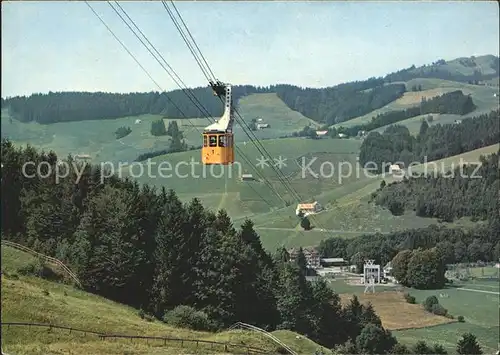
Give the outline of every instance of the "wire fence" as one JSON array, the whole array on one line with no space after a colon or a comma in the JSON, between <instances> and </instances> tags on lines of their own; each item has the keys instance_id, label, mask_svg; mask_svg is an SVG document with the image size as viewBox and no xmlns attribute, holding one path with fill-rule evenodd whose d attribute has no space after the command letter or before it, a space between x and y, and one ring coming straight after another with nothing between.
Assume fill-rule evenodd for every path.
<instances>
[{"instance_id":1,"label":"wire fence","mask_svg":"<svg viewBox=\"0 0 500 355\"><path fill-rule=\"evenodd\" d=\"M0 322L2 328L7 327L7 329L12 326L28 327L29 330L32 327L47 328L50 332L52 329L67 330L69 334L76 333L82 333L85 335L83 336L92 335L104 340L118 339L145 340L148 344L150 340L162 342L165 347L169 341L179 343L181 347L183 347L188 344L195 344L197 348L204 345L213 349L218 346L220 350L224 348L224 352L229 352L237 354L271 354L272 352L262 349L241 344L235 344L231 343L206 340L179 338L156 336L131 335L117 334L108 334L87 330L49 324L21 322Z\"/></svg>"},{"instance_id":2,"label":"wire fence","mask_svg":"<svg viewBox=\"0 0 500 355\"><path fill-rule=\"evenodd\" d=\"M2 239L1 244L23 251L28 253L34 256L42 259L46 262L57 266L63 270L72 280L81 287L82 285L76 274L71 271L66 265L59 260L55 258L45 255L23 245L10 241Z\"/></svg>"}]
</instances>

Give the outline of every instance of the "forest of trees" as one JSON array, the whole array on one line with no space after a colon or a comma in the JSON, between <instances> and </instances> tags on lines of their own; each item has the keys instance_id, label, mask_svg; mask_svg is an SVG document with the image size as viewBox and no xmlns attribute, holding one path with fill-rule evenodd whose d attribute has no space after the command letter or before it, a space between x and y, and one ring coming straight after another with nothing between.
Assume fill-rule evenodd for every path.
<instances>
[{"instance_id":1,"label":"forest of trees","mask_svg":"<svg viewBox=\"0 0 500 355\"><path fill-rule=\"evenodd\" d=\"M153 92L120 94L99 92L50 92L46 94L39 93L28 96L19 96L3 99L1 103L3 109L7 109L12 117L22 122L30 122L34 121L43 124L86 120L109 119L146 114L161 114L170 118L193 118L210 116L215 117L221 116L223 112L223 106L218 97L214 96L211 88L197 87L199 88L190 89L203 108L195 101L194 102L181 90L176 90L166 93ZM233 86L233 98L235 102L243 96L254 93L269 92L268 88L245 85Z\"/></svg>"},{"instance_id":2,"label":"forest of trees","mask_svg":"<svg viewBox=\"0 0 500 355\"><path fill-rule=\"evenodd\" d=\"M485 220L497 215L499 210L498 195L500 188L499 165L499 155L495 153L485 157L480 157L480 166L475 165L459 166L447 173L443 172L434 176L424 175L395 182L381 188L372 194L372 200L378 205L385 206L394 214L401 214L406 210L414 210L417 216L426 217L435 217L451 223L456 218L467 216L477 219Z\"/></svg>"},{"instance_id":3,"label":"forest of trees","mask_svg":"<svg viewBox=\"0 0 500 355\"><path fill-rule=\"evenodd\" d=\"M389 126L383 133L371 132L364 140L360 149L360 161L363 165L369 162L377 163L377 171L382 172L384 163L393 163L399 162L407 166L412 162L420 162L437 160L494 144L500 143L500 130L499 125L500 109L474 118L463 119L459 124L436 124L431 126L424 120L421 125L420 132L416 137L412 136L406 127L398 125ZM388 170L388 164L384 167Z\"/></svg>"},{"instance_id":4,"label":"forest of trees","mask_svg":"<svg viewBox=\"0 0 500 355\"><path fill-rule=\"evenodd\" d=\"M370 131L387 125L396 123L417 116L431 113L444 114L451 114L464 115L474 111L476 107L470 95L464 95L462 91L457 90L426 100L424 97L419 106L414 107L398 111L392 111L372 117L371 122L346 128L344 127L339 127L338 131L346 134L350 136L356 136L359 131Z\"/></svg>"},{"instance_id":5,"label":"forest of trees","mask_svg":"<svg viewBox=\"0 0 500 355\"><path fill-rule=\"evenodd\" d=\"M171 323L175 315L185 310L177 307L184 306L206 316L209 321L203 326L210 330L225 328L238 321L246 322L268 329L290 329L305 335L327 347L348 346L351 351L362 353L388 353L395 347L404 348L381 324L371 305L361 305L355 297L346 305L341 304L339 296L332 291L324 281L308 282L300 265L289 261L287 251L282 249L271 255L264 250L250 220L246 220L239 229L235 227L224 210L213 212L203 207L197 198L183 205L173 190L156 190L147 185L139 187L138 183L113 177L103 180L98 166L86 165L78 180L77 173L83 166L67 157L71 172L68 177L57 182L54 174L58 159L54 153L40 153L31 147L15 148L10 141L2 140L2 236L64 261L76 272L85 290L134 307ZM29 161L36 163L23 171L23 164ZM41 166L40 176L34 175L37 166Z\"/></svg>"},{"instance_id":6,"label":"forest of trees","mask_svg":"<svg viewBox=\"0 0 500 355\"><path fill-rule=\"evenodd\" d=\"M151 127L150 131L151 135L156 136L162 136L167 135L167 131L165 127L165 124L163 119L159 119L152 122L151 123Z\"/></svg>"},{"instance_id":7,"label":"forest of trees","mask_svg":"<svg viewBox=\"0 0 500 355\"><path fill-rule=\"evenodd\" d=\"M281 85L271 86L271 90L275 91L280 99L288 106L292 109L316 121L329 125L342 122L358 116L364 115L389 103L397 99L403 95L406 90L405 84L400 84L384 85L382 80L373 78L366 81L343 84L332 87L319 89L307 88L301 88L290 85Z\"/></svg>"},{"instance_id":8,"label":"forest of trees","mask_svg":"<svg viewBox=\"0 0 500 355\"><path fill-rule=\"evenodd\" d=\"M431 65L427 65L417 68L413 65L411 67L386 75L384 79L387 82L392 82L407 81L418 78L433 78L467 83L468 82L475 82L492 79L498 77L500 74L499 67L500 59L497 57L491 58L493 59L490 66L495 72L490 74L483 74L480 67L476 65L474 58L463 58L459 61L461 65L472 68L477 67L478 69L474 70L472 75L467 75L457 72L452 73L448 68L442 68L447 63L442 59L435 62Z\"/></svg>"},{"instance_id":9,"label":"forest of trees","mask_svg":"<svg viewBox=\"0 0 500 355\"><path fill-rule=\"evenodd\" d=\"M385 265L395 257L400 252L406 250L428 250L435 248L443 262L447 264L483 261L487 262L496 261L500 258L500 242L498 238L500 231L500 220L498 216L494 216L493 218L471 230L434 225L425 228L411 229L385 234L375 234L365 235L350 239L335 237L321 241L318 249L322 257L339 257L349 260L361 270L365 259L373 259L378 264Z\"/></svg>"},{"instance_id":10,"label":"forest of trees","mask_svg":"<svg viewBox=\"0 0 500 355\"><path fill-rule=\"evenodd\" d=\"M141 154L134 160L138 162L147 160L154 157L171 153L180 152L188 150L198 149L202 147L196 146L188 146L184 138L183 133L179 130L178 126L177 121L170 121L167 130L165 126L163 119L162 119L151 122L151 129L150 133L155 136L160 136L167 135L171 137L170 142L168 148L152 151Z\"/></svg>"},{"instance_id":11,"label":"forest of trees","mask_svg":"<svg viewBox=\"0 0 500 355\"><path fill-rule=\"evenodd\" d=\"M94 93L82 92L60 92L8 98L2 100L2 109L7 109L12 117L23 122L35 121L44 124L85 120L108 119L145 114L161 114L170 118L191 118L211 116L218 117L222 115L223 107L219 99L214 96L210 88L196 88L191 90L203 108L196 102L196 106L182 90L176 90L166 93L157 92L118 94L98 92ZM329 125L362 115L381 107L402 96L406 89L404 84L384 85L382 79L373 78L363 81L343 84L330 88L317 89L301 88L291 85L273 85L269 87L233 86L233 98L235 103L243 96L255 93L275 92L289 107L311 118Z\"/></svg>"},{"instance_id":12,"label":"forest of trees","mask_svg":"<svg viewBox=\"0 0 500 355\"><path fill-rule=\"evenodd\" d=\"M224 112L221 103L208 86L191 89L198 101L193 102L182 90L176 90L166 93L157 92L118 94L99 92L50 92L46 94L38 93L28 96L9 97L1 100L1 108L9 111L12 117L23 122L35 121L43 124L85 120L108 119L145 114L161 114L170 118L191 118L211 116L218 117ZM499 62L497 57L491 64L494 74L484 74L478 69L471 75L450 72L449 68L441 69L445 61L439 60L431 65L418 68L414 66L382 77L340 84L332 87L320 88L303 88L292 85L280 84L267 87L259 87L248 85L233 85L233 96L235 103L243 96L255 93L275 93L291 108L310 118L328 125L343 122L352 118L366 114L387 104L402 96L406 90L406 85L398 82L419 78L434 78L473 83L498 77L499 73ZM473 58L469 58L463 65L476 66ZM419 91L422 89L420 85L415 85L410 89Z\"/></svg>"}]
</instances>

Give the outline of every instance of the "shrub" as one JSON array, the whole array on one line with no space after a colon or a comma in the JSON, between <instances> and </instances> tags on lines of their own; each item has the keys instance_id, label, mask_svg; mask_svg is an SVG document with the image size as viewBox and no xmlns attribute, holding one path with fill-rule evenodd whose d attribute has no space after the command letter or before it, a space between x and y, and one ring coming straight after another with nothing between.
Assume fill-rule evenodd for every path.
<instances>
[{"instance_id":1,"label":"shrub","mask_svg":"<svg viewBox=\"0 0 500 355\"><path fill-rule=\"evenodd\" d=\"M300 222L301 227L305 230L310 230L311 228L311 224L308 218L307 217L303 217L301 220L301 224Z\"/></svg>"},{"instance_id":2,"label":"shrub","mask_svg":"<svg viewBox=\"0 0 500 355\"><path fill-rule=\"evenodd\" d=\"M461 323L465 322L465 320L463 316L461 315L460 314L457 318L458 322L462 322Z\"/></svg>"},{"instance_id":3,"label":"shrub","mask_svg":"<svg viewBox=\"0 0 500 355\"><path fill-rule=\"evenodd\" d=\"M18 273L22 275L39 277L45 279L53 281L57 281L62 279L62 277L56 273L41 260L36 261L28 264L22 267L18 268Z\"/></svg>"},{"instance_id":4,"label":"shrub","mask_svg":"<svg viewBox=\"0 0 500 355\"><path fill-rule=\"evenodd\" d=\"M404 297L407 302L407 303L414 304L416 303L416 301L415 297L410 295L409 293L405 293L404 296Z\"/></svg>"},{"instance_id":5,"label":"shrub","mask_svg":"<svg viewBox=\"0 0 500 355\"><path fill-rule=\"evenodd\" d=\"M138 313L139 317L142 319L146 318L145 317L145 313L143 309L140 309Z\"/></svg>"},{"instance_id":6,"label":"shrub","mask_svg":"<svg viewBox=\"0 0 500 355\"><path fill-rule=\"evenodd\" d=\"M446 316L447 314L447 309L445 309L442 305L438 304L433 304L431 309L433 314L435 314L441 316Z\"/></svg>"},{"instance_id":7,"label":"shrub","mask_svg":"<svg viewBox=\"0 0 500 355\"><path fill-rule=\"evenodd\" d=\"M432 295L434 296L430 296L425 299L424 304L425 309L429 312L432 312L433 306L433 305L438 304L439 304L439 302L436 296Z\"/></svg>"},{"instance_id":8,"label":"shrub","mask_svg":"<svg viewBox=\"0 0 500 355\"><path fill-rule=\"evenodd\" d=\"M186 328L203 331L204 330L212 330L214 326L205 312L199 311L192 307L183 305L181 305L165 313L164 318L164 322L175 327Z\"/></svg>"},{"instance_id":9,"label":"shrub","mask_svg":"<svg viewBox=\"0 0 500 355\"><path fill-rule=\"evenodd\" d=\"M281 346L278 346L276 350L277 353L280 354L289 354L288 350Z\"/></svg>"}]
</instances>

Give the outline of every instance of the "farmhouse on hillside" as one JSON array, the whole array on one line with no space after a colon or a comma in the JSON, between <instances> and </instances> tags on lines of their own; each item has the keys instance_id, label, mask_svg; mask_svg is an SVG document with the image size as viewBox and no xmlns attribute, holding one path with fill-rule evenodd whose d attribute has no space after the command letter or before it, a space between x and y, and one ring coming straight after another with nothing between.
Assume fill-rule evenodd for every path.
<instances>
[{"instance_id":1,"label":"farmhouse on hillside","mask_svg":"<svg viewBox=\"0 0 500 355\"><path fill-rule=\"evenodd\" d=\"M317 268L321 266L320 263L320 255L318 251L314 248L303 248L303 252L305 256L308 269L309 268ZM298 256L299 250L294 248L288 251L288 253L290 257L290 261L292 262L296 262Z\"/></svg>"},{"instance_id":2,"label":"farmhouse on hillside","mask_svg":"<svg viewBox=\"0 0 500 355\"><path fill-rule=\"evenodd\" d=\"M301 212L306 216L312 214L318 213L319 212L323 209L321 205L316 201L312 203L302 203L297 205L296 211L296 215L299 216Z\"/></svg>"}]
</instances>

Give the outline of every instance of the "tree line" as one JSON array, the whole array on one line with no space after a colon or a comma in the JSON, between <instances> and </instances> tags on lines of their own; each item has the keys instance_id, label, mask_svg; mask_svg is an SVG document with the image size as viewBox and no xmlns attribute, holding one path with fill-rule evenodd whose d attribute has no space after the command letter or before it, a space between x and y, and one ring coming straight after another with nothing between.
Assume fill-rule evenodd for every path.
<instances>
[{"instance_id":1,"label":"tree line","mask_svg":"<svg viewBox=\"0 0 500 355\"><path fill-rule=\"evenodd\" d=\"M461 90L457 90L429 99L423 98L419 106L413 107L403 110L386 112L373 117L369 123L354 126L346 128L344 127L339 127L338 131L351 136L357 135L359 131L370 131L387 125L392 124L414 117L431 113L442 114L449 114L464 115L474 111L476 107L470 95L464 95Z\"/></svg>"},{"instance_id":2,"label":"tree line","mask_svg":"<svg viewBox=\"0 0 500 355\"><path fill-rule=\"evenodd\" d=\"M477 68L472 74L468 75L463 74L457 71L452 72L449 67L446 66L447 63L442 59L435 62L430 65L425 65L417 68L413 65L409 67L386 75L384 79L388 82L394 82L407 81L419 78L433 78L467 83L471 81L473 82L487 80L498 77L500 73L499 70L499 58L493 55L490 67L496 72L488 74L484 74L474 61L474 58L462 58L459 62L466 67Z\"/></svg>"},{"instance_id":3,"label":"tree line","mask_svg":"<svg viewBox=\"0 0 500 355\"><path fill-rule=\"evenodd\" d=\"M395 257L400 252L406 250L428 250L435 247L437 252L446 264L473 262L481 261L486 262L497 261L500 256L500 242L497 237L500 232L500 219L497 215L482 224L477 225L474 230L470 230L459 228L451 228L444 226L434 225L424 228L411 229L385 234L380 233L365 235L350 239L346 239L339 237L328 238L320 242L318 249L322 257L339 257L348 260L362 272L364 261L372 258L377 264L385 265Z\"/></svg>"},{"instance_id":4,"label":"tree line","mask_svg":"<svg viewBox=\"0 0 500 355\"><path fill-rule=\"evenodd\" d=\"M412 162L421 162L437 160L494 144L500 143L500 129L498 124L500 117L500 109L480 116L464 119L458 124L437 124L430 126L424 118L419 133L416 137L412 136L406 127L399 125L389 126L383 133L371 132L364 140L360 149L360 161L363 165L369 162L375 162L377 166L377 172L382 172L384 162L386 172L389 167L388 162L400 163L406 167Z\"/></svg>"},{"instance_id":5,"label":"tree line","mask_svg":"<svg viewBox=\"0 0 500 355\"><path fill-rule=\"evenodd\" d=\"M500 188L499 165L499 155L495 153L486 157L481 156L479 160L479 166L473 165L459 166L447 173L439 173L434 176L423 175L416 177L405 178L401 181L397 181L382 187L372 194L371 199L375 204L386 207L394 214L402 214L405 210L415 211L417 216L426 217L435 217L451 223L455 218L472 217L476 220L486 220L498 215L498 192Z\"/></svg>"},{"instance_id":6,"label":"tree line","mask_svg":"<svg viewBox=\"0 0 500 355\"><path fill-rule=\"evenodd\" d=\"M330 125L337 123L343 122L352 118L366 114L376 109L380 108L401 97L406 90L405 84L400 84L384 85L383 80L374 78L361 82L348 83L332 87L318 89L312 88L302 88L290 85L279 85L271 87L282 101L293 110L297 111L305 116L323 124Z\"/></svg>"},{"instance_id":7,"label":"tree line","mask_svg":"<svg viewBox=\"0 0 500 355\"><path fill-rule=\"evenodd\" d=\"M1 108L8 110L11 116L23 122L36 122L44 124L85 120L108 119L145 114L162 114L170 118L187 118L205 117L207 113L213 117L222 116L223 109L219 100L208 87L199 87L188 90L192 91L198 102L194 102L185 94L184 90L174 90L167 93L154 92L121 94L100 92L50 92L46 94L38 93L28 96L7 97L1 99ZM474 71L474 75L465 75L458 73L451 73L448 68L442 69L444 61L439 60L432 65L415 68L415 66L381 77L339 84L335 86L318 89L297 87L293 85L273 85L266 87L247 85L233 85L233 96L236 103L243 96L255 93L275 93L291 108L310 118L328 125L339 123L366 114L387 104L402 96L406 89L405 84L395 83L418 78L436 78L464 82L475 82L497 77L499 72L499 61L496 56L490 64L495 74L484 74L479 70ZM199 104L205 107L200 109Z\"/></svg>"},{"instance_id":8,"label":"tree line","mask_svg":"<svg viewBox=\"0 0 500 355\"><path fill-rule=\"evenodd\" d=\"M163 92L131 93L124 94L100 92L50 92L46 94L38 93L27 96L9 97L1 100L1 108L7 110L12 117L22 122L37 122L43 124L88 120L109 119L146 114L161 114L170 118L193 118L210 116L215 117L221 116L223 112L223 106L219 98L214 95L210 87L198 87L190 90L197 100L193 102L183 90L174 90L167 93ZM254 93L270 92L268 88L245 85L233 86L233 98L235 102L241 97Z\"/></svg>"},{"instance_id":9,"label":"tree line","mask_svg":"<svg viewBox=\"0 0 500 355\"><path fill-rule=\"evenodd\" d=\"M386 330L370 305L361 305L354 297L348 305L342 305L340 297L331 290L324 281L307 282L302 266L290 261L285 249L272 254L265 251L251 221L247 220L239 227L235 227L224 209L216 212L206 209L197 198L183 204L173 191L163 188L158 191L147 185L139 186L137 182L113 176L103 180L100 167L75 162L70 155L64 161L69 163L69 175L59 181L54 173L59 159L53 152L39 152L30 146L17 148L9 141L2 140L2 236L59 259L72 268L87 291L141 309L140 316L149 315L173 324L179 324L179 318L189 327L211 330L226 328L239 320L268 330L287 329L298 332L329 348L350 344L360 353L389 352L397 345L397 340ZM28 165L23 174L23 164L32 161L35 165Z\"/></svg>"}]
</instances>

